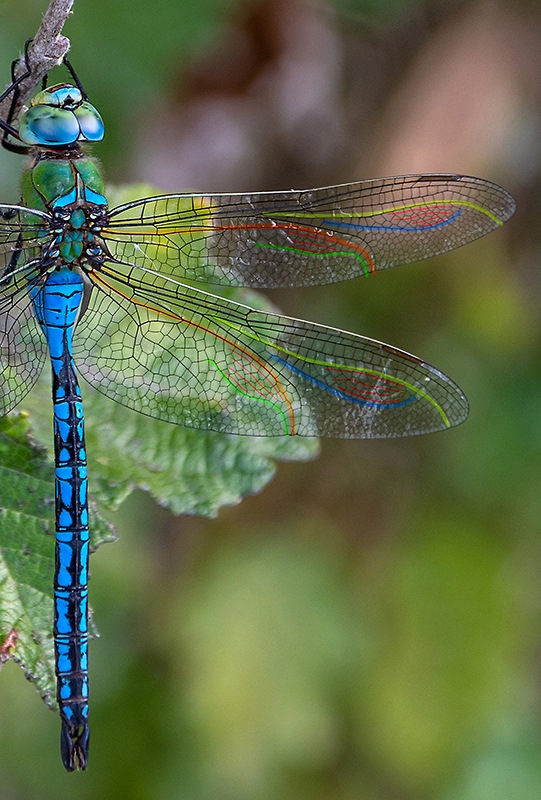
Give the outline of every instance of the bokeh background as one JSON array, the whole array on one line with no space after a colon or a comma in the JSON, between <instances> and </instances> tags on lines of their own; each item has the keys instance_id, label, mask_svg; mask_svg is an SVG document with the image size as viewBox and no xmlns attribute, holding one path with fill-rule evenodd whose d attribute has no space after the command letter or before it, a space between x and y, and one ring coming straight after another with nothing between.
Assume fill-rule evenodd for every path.
<instances>
[{"instance_id":1,"label":"bokeh background","mask_svg":"<svg viewBox=\"0 0 541 800\"><path fill-rule=\"evenodd\" d=\"M149 181L166 191L300 188L417 171L467 172L498 181L516 195L518 213L504 229L455 253L349 284L268 294L286 313L366 334L415 353L454 377L471 399L471 417L461 428L408 441L324 441L318 460L280 464L275 479L264 491L212 519L174 518L142 492L135 492L114 517L120 541L102 547L92 558L92 602L101 637L92 643L92 758L87 774L65 775L58 756L58 722L12 662L0 673L0 800L99 798L214 800L538 800L541 795L541 80L541 5L536 0L78 0L64 31L72 40L71 58L107 125L107 140L96 149L111 182ZM46 2L0 0L0 68L7 81L11 61L36 29ZM0 152L1 200L17 201L18 157Z\"/></svg>"}]
</instances>

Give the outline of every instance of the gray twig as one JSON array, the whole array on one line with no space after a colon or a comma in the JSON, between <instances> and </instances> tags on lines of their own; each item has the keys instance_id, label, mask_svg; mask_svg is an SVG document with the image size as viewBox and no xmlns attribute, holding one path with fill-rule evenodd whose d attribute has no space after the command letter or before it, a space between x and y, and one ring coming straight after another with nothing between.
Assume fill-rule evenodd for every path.
<instances>
[{"instance_id":1,"label":"gray twig","mask_svg":"<svg viewBox=\"0 0 541 800\"><path fill-rule=\"evenodd\" d=\"M55 66L60 64L70 47L69 39L61 34L62 28L71 11L74 0L51 0L47 10L28 50L28 59L30 67L30 75L19 84L17 101L14 110L13 118L15 119L27 99L33 92L45 75ZM0 118L5 120L11 106L12 96L10 95L0 105ZM22 76L27 70L24 57L21 57L15 71L15 77Z\"/></svg>"}]
</instances>

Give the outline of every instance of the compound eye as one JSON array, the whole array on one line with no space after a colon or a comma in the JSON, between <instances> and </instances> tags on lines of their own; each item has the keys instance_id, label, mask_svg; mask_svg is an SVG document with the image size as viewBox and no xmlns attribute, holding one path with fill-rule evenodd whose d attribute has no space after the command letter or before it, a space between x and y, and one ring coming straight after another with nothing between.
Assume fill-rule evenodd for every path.
<instances>
[{"instance_id":1,"label":"compound eye","mask_svg":"<svg viewBox=\"0 0 541 800\"><path fill-rule=\"evenodd\" d=\"M98 111L89 102L83 102L73 111L79 123L82 136L89 141L99 141L103 138L104 132L104 123Z\"/></svg>"},{"instance_id":2,"label":"compound eye","mask_svg":"<svg viewBox=\"0 0 541 800\"><path fill-rule=\"evenodd\" d=\"M19 127L19 134L23 142L30 145L57 146L71 144L79 138L80 131L78 122L73 111L45 105L34 105L22 116Z\"/></svg>"}]
</instances>

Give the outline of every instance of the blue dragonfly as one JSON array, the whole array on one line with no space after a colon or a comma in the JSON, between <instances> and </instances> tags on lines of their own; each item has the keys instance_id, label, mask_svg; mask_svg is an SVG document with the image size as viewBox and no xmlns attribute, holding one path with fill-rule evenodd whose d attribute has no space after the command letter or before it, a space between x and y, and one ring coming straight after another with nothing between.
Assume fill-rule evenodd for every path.
<instances>
[{"instance_id":1,"label":"blue dragonfly","mask_svg":"<svg viewBox=\"0 0 541 800\"><path fill-rule=\"evenodd\" d=\"M463 422L469 410L465 395L449 377L415 356L363 336L251 308L192 285L198 283L258 288L325 284L365 275L446 252L500 227L514 212L514 201L504 189L486 180L455 174L428 174L394 177L310 190L238 194L172 194L144 198L109 209L98 165L85 148L103 138L104 124L68 60L63 60L73 82L41 87L16 123L11 114L0 122L4 147L31 159L22 176L22 202L0 206L0 415L11 411L31 389L48 357L52 367L53 421L55 464L55 516L54 635L62 760L67 770L86 769L88 756L88 587L89 536L84 418L78 374L114 401L161 420L198 429L257 436L398 437L443 430ZM17 98L20 81L31 73L26 54L27 73L11 83L0 99Z\"/></svg>"}]
</instances>

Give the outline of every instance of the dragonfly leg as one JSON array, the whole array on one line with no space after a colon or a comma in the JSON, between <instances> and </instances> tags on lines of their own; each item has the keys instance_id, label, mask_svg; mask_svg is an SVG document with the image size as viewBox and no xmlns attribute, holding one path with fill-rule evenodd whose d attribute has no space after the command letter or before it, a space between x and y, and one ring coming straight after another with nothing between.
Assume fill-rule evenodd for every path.
<instances>
[{"instance_id":1,"label":"dragonfly leg","mask_svg":"<svg viewBox=\"0 0 541 800\"><path fill-rule=\"evenodd\" d=\"M19 77L15 78L15 71L20 59L17 59L12 62L11 69L12 82L0 96L0 104L12 93L12 99L9 111L6 120L0 119L0 128L4 131L0 142L1 146L10 151L22 154L26 154L30 151L28 147L10 142L8 137L11 136L19 140L19 133L12 125L13 118L19 95L19 85L27 78L31 75L31 68L29 60L29 47L33 40L32 37L26 41L24 51L25 70Z\"/></svg>"},{"instance_id":2,"label":"dragonfly leg","mask_svg":"<svg viewBox=\"0 0 541 800\"><path fill-rule=\"evenodd\" d=\"M63 58L63 63L67 68L77 87L80 91L84 99L88 102L88 96L74 68L65 55Z\"/></svg>"}]
</instances>

